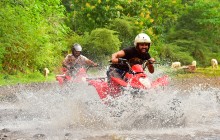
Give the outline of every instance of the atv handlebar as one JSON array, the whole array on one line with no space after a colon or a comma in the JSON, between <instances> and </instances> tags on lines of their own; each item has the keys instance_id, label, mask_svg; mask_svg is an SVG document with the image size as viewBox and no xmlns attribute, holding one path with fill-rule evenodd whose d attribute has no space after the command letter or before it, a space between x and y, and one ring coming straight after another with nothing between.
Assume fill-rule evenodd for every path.
<instances>
[{"instance_id":1,"label":"atv handlebar","mask_svg":"<svg viewBox=\"0 0 220 140\"><path fill-rule=\"evenodd\" d=\"M118 58L118 64L124 65L125 64L130 65L128 60L123 58ZM157 63L156 62L156 61L153 62L149 60L142 60L140 64L146 64L144 65L155 64L159 64ZM112 60L109 60L110 63L112 63Z\"/></svg>"},{"instance_id":2,"label":"atv handlebar","mask_svg":"<svg viewBox=\"0 0 220 140\"><path fill-rule=\"evenodd\" d=\"M132 70L131 65L127 59L122 58L118 58L118 64L121 65L127 65L129 69L130 73L134 73ZM153 61L153 62L149 60L143 60L139 63L136 64L142 64L143 65L143 69L144 71L146 67L151 64L159 64L155 62L157 61ZM111 62L113 61L109 60L110 63L113 63Z\"/></svg>"},{"instance_id":3,"label":"atv handlebar","mask_svg":"<svg viewBox=\"0 0 220 140\"><path fill-rule=\"evenodd\" d=\"M127 59L119 58L118 59L118 63L121 64L125 64L129 61Z\"/></svg>"},{"instance_id":4,"label":"atv handlebar","mask_svg":"<svg viewBox=\"0 0 220 140\"><path fill-rule=\"evenodd\" d=\"M143 69L145 69L148 65L153 64L159 64L157 63L156 62L156 61L153 62L148 60L144 60L143 65Z\"/></svg>"},{"instance_id":5,"label":"atv handlebar","mask_svg":"<svg viewBox=\"0 0 220 140\"><path fill-rule=\"evenodd\" d=\"M85 68L85 69L87 72L89 68L90 69L92 67L98 67L100 65L95 66L91 65L89 65L85 67L82 66L78 67L72 66L69 68L65 67L70 71L77 71L81 68Z\"/></svg>"}]
</instances>

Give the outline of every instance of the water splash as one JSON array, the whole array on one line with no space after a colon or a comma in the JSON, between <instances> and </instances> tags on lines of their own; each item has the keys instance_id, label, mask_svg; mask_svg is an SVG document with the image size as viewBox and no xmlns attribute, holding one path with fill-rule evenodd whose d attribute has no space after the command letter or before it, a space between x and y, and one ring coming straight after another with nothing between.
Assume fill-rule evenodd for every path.
<instances>
[{"instance_id":1,"label":"water splash","mask_svg":"<svg viewBox=\"0 0 220 140\"><path fill-rule=\"evenodd\" d=\"M219 88L205 87L201 85L196 85L192 88L184 91L179 89L174 86L169 86L165 88L161 88L153 89L147 92L143 92L140 96L134 98L129 92L125 92L122 96L113 99L110 97L105 100L101 101L93 87L86 84L71 84L61 87L56 83L45 87L36 87L29 89L22 86L16 92L17 102L11 103L11 108L7 108L10 110L5 110L5 114L1 113L1 129L6 128L13 130L27 131L34 136L43 136L42 133L49 139L62 139L66 138L75 139L97 138L102 137L112 139L118 138L119 139L142 139L146 138L150 139L161 138L166 138L174 139L182 137L186 139L196 137L199 139L206 138L219 138L220 134L220 118L219 114L220 110L220 95ZM10 107L10 103L6 105ZM168 136L173 135L173 138Z\"/></svg>"}]
</instances>

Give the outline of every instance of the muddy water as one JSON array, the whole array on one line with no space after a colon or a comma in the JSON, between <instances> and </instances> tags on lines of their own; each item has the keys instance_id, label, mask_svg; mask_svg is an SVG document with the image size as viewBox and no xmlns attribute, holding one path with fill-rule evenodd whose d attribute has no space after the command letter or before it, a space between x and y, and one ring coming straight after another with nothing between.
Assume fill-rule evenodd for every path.
<instances>
[{"instance_id":1,"label":"muddy water","mask_svg":"<svg viewBox=\"0 0 220 140\"><path fill-rule=\"evenodd\" d=\"M7 87L1 88L0 105L0 139L14 139L31 140L35 139L50 140L139 140L220 140L220 89L211 85L203 84L198 84L192 83L190 88L182 88L176 83L172 83L168 86L164 88L159 88L148 91L135 98L128 93L126 93L114 100L110 98L103 101L100 100L94 88L85 84L71 84L63 87L59 87L57 83L40 85L39 84L25 85L18 85L15 87ZM184 85L188 83L180 83Z\"/></svg>"}]
</instances>

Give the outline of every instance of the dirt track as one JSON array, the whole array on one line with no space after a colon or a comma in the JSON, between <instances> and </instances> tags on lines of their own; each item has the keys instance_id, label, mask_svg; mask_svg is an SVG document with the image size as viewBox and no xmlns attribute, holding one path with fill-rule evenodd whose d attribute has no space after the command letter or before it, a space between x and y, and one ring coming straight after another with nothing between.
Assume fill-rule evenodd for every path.
<instances>
[{"instance_id":1,"label":"dirt track","mask_svg":"<svg viewBox=\"0 0 220 140\"><path fill-rule=\"evenodd\" d=\"M180 89L186 90L192 88L194 86L199 86L197 85L204 87L204 88L207 87L207 88L210 87L214 87L219 88L220 86L220 77L206 77L202 75L196 75L196 76L189 78L180 78L172 79L171 81L171 85L177 86Z\"/></svg>"}]
</instances>

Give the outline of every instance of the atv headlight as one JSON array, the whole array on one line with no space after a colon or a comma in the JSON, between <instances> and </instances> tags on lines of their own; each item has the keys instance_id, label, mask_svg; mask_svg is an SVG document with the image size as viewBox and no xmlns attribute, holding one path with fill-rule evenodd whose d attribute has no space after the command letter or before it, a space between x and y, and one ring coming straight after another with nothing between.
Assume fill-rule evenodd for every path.
<instances>
[{"instance_id":1,"label":"atv headlight","mask_svg":"<svg viewBox=\"0 0 220 140\"><path fill-rule=\"evenodd\" d=\"M150 88L151 87L151 83L149 79L147 78L139 78L140 83L144 85L146 88Z\"/></svg>"}]
</instances>

